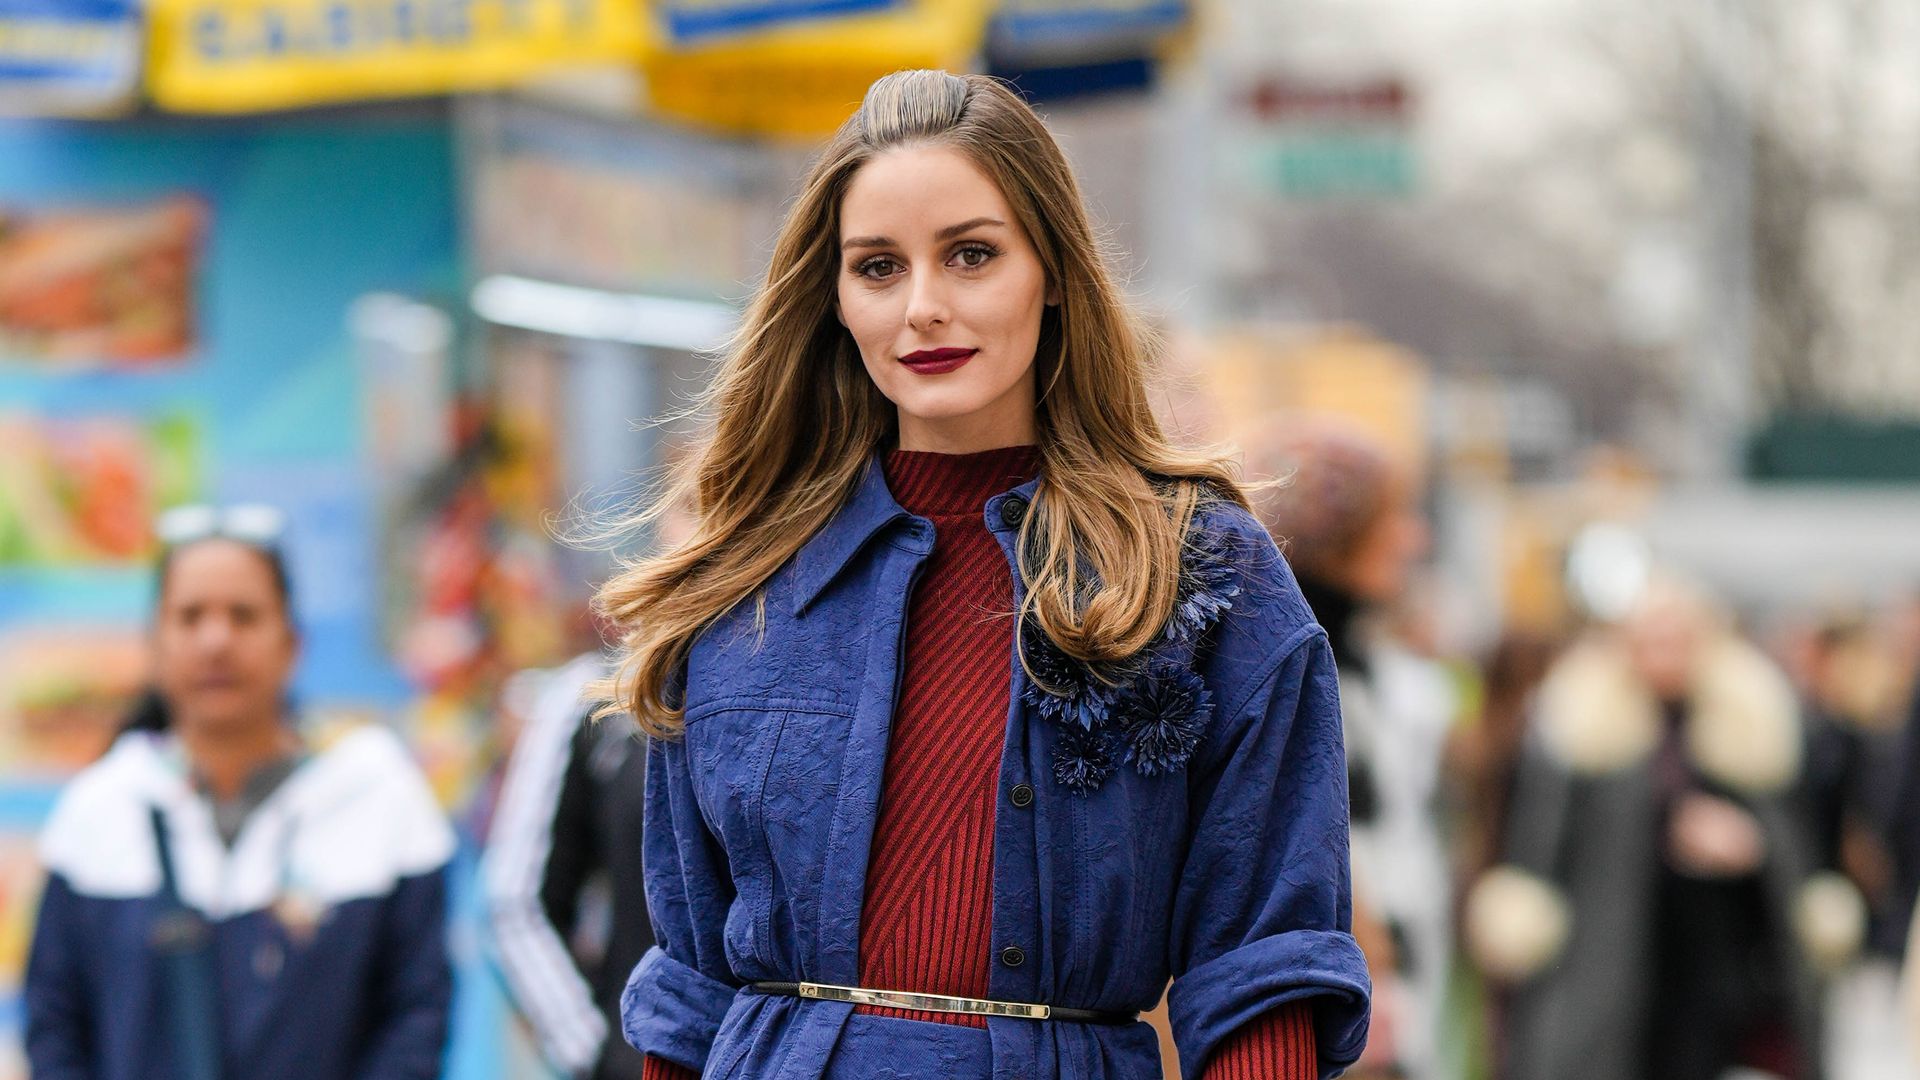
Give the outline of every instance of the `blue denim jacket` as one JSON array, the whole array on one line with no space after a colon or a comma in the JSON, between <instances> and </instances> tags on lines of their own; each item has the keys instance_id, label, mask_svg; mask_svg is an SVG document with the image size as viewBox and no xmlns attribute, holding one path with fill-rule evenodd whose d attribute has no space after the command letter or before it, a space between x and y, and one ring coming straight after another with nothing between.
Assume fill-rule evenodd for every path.
<instances>
[{"instance_id":1,"label":"blue denim jacket","mask_svg":"<svg viewBox=\"0 0 1920 1080\"><path fill-rule=\"evenodd\" d=\"M1233 1030L1289 1000L1312 998L1322 1078L1336 1075L1359 1056L1367 1031L1369 986L1363 958L1350 933L1347 794L1336 676L1329 646L1271 540L1245 510L1220 504L1195 521L1225 541L1242 587L1191 663L1215 703L1206 731L1183 770L1151 777L1126 767L1084 795L1054 782L1053 749L1065 732L1022 699L1026 676L1010 650L1011 702L998 790L1029 784L1037 796L1023 808L1003 798L995 815L993 953L1017 946L1025 962L994 961L989 997L1123 1012L1152 1008L1172 977L1169 1012L1184 1071L1191 1077ZM857 985L860 914L897 690L909 592L934 543L933 525L894 502L876 460L847 505L771 579L760 597L720 619L694 644L685 669L685 737L650 744L644 859L648 898L659 942L635 968L622 1001L625 1036L640 1050L716 1077L890 1076L899 1048L847 1034L852 1005L742 991L758 980ZM1150 1028L992 1017L966 1062L945 1061L947 1075L997 1080L1102 1080L1161 1075ZM984 519L1015 566L1019 512L1034 495L1032 483L987 500Z\"/></svg>"}]
</instances>

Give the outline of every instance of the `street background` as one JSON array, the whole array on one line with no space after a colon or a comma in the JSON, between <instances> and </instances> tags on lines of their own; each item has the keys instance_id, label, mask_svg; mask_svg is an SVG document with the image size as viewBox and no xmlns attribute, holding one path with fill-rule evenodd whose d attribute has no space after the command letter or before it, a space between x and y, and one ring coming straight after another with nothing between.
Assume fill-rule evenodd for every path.
<instances>
[{"instance_id":1,"label":"street background","mask_svg":"<svg viewBox=\"0 0 1920 1080\"><path fill-rule=\"evenodd\" d=\"M1901 924L1899 854L1881 822L1915 794L1893 778L1920 663L1920 96L1920 7L1905 0L515 0L0 0L0 770L0 1080L23 1076L17 988L39 884L32 839L62 780L101 751L142 680L155 513L182 502L270 502L286 509L304 655L299 700L315 724L378 718L407 735L462 832L458 1003L447 1076L467 1080L540 1074L490 962L470 875L518 717L499 691L511 672L559 663L594 642L583 604L612 555L559 544L555 528L619 502L685 426L664 418L689 400L759 270L795 176L873 78L902 66L992 71L1016 80L1063 140L1136 297L1166 337L1168 422L1196 441L1254 442L1284 415L1334 415L1375 438L1421 481L1432 543L1390 631L1446 673L1441 709L1452 738L1470 740L1485 711L1488 659L1504 641L1564 642L1585 621L1617 614L1653 565L1713 592L1813 701L1833 629L1847 630L1844 722L1877 750L1849 875L1883 924ZM1837 1080L1916 1076L1894 1009L1895 932L1830 975L1829 1055ZM1489 992L1463 961L1450 977L1432 1076L1489 1076L1498 1034ZM1448 758L1433 812L1465 890L1471 774Z\"/></svg>"}]
</instances>

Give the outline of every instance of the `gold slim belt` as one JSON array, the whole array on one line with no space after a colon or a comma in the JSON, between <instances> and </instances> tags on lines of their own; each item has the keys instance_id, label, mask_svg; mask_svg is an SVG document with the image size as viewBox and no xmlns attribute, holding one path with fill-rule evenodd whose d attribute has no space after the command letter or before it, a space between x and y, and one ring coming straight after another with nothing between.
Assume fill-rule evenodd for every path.
<instances>
[{"instance_id":1,"label":"gold slim belt","mask_svg":"<svg viewBox=\"0 0 1920 1080\"><path fill-rule=\"evenodd\" d=\"M1138 1020L1138 1013L1079 1009L1043 1004L1015 1003L962 997L870 989L804 982L754 982L748 988L762 993L926 1012L954 1013L1101 1024L1128 1024Z\"/></svg>"}]
</instances>

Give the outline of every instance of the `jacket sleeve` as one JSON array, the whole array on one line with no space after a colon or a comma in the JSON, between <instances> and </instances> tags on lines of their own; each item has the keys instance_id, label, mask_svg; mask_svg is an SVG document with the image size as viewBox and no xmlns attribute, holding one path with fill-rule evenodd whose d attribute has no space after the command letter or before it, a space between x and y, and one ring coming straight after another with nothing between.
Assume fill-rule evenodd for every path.
<instances>
[{"instance_id":1,"label":"jacket sleeve","mask_svg":"<svg viewBox=\"0 0 1920 1080\"><path fill-rule=\"evenodd\" d=\"M60 874L50 874L41 901L27 964L24 988L26 1019L26 1049L32 1076L39 1080L87 1080L93 1074L90 1052L92 1019L79 931L77 898Z\"/></svg>"},{"instance_id":2,"label":"jacket sleeve","mask_svg":"<svg viewBox=\"0 0 1920 1080\"><path fill-rule=\"evenodd\" d=\"M451 968L446 944L447 868L441 868L401 881L387 900L379 953L382 958L371 989L370 1014L374 1021L357 1075L360 1080L435 1080L440 1076L448 1029L452 989Z\"/></svg>"},{"instance_id":3,"label":"jacket sleeve","mask_svg":"<svg viewBox=\"0 0 1920 1080\"><path fill-rule=\"evenodd\" d=\"M731 972L724 952L724 924L735 894L723 847L707 826L694 797L686 737L649 740L643 836L643 862L648 906L658 943L638 962L622 994L622 1030L629 1043L650 1057L699 1072L703 1070L722 1021L740 985Z\"/></svg>"},{"instance_id":4,"label":"jacket sleeve","mask_svg":"<svg viewBox=\"0 0 1920 1080\"><path fill-rule=\"evenodd\" d=\"M1174 978L1167 1007L1183 1073L1195 1077L1230 1035L1289 1001L1311 1001L1319 1077L1333 1077L1359 1057L1368 1029L1370 987L1363 956L1352 935L1346 775L1336 672L1325 633L1311 623L1292 634L1251 678L1251 688L1216 717L1204 759L1196 753L1189 782L1189 848L1176 890L1169 948Z\"/></svg>"},{"instance_id":5,"label":"jacket sleeve","mask_svg":"<svg viewBox=\"0 0 1920 1080\"><path fill-rule=\"evenodd\" d=\"M606 1041L607 1024L563 937L571 927L585 879L600 860L584 810L590 809L584 733L591 736L577 703L563 702L538 714L514 747L482 867L490 920L503 975L514 1001L532 1025L547 1059L565 1074L579 1076L591 1073Z\"/></svg>"},{"instance_id":6,"label":"jacket sleeve","mask_svg":"<svg viewBox=\"0 0 1920 1080\"><path fill-rule=\"evenodd\" d=\"M396 880L382 905L376 966L365 990L368 1031L355 1076L359 1080L438 1080L448 1034L452 981L447 939L450 863L457 841L428 784L397 740L388 740L379 767L387 776L378 796L368 795L361 805L377 805L385 818Z\"/></svg>"}]
</instances>

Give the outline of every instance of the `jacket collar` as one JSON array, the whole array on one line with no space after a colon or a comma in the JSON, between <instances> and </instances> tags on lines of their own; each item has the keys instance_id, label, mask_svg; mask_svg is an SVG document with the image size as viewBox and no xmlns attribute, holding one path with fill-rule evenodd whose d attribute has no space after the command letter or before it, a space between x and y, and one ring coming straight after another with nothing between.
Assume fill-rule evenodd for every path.
<instances>
[{"instance_id":1,"label":"jacket collar","mask_svg":"<svg viewBox=\"0 0 1920 1080\"><path fill-rule=\"evenodd\" d=\"M894 499L886 484L880 458L877 452L869 460L850 498L794 556L794 590L792 610L796 616L802 613L838 575L858 552L883 528L897 521L912 517ZM930 550L932 535L928 525L925 539Z\"/></svg>"},{"instance_id":2,"label":"jacket collar","mask_svg":"<svg viewBox=\"0 0 1920 1080\"><path fill-rule=\"evenodd\" d=\"M887 486L880 452L874 452L848 500L823 527L798 550L793 559L793 591L790 610L796 617L804 612L879 532L902 519L913 523L910 546L919 556L931 552L935 537L931 522L913 515L899 505ZM983 508L988 526L996 535L1017 532L1017 525L1005 520L1000 511L1002 503L1016 496L1030 504L1038 484L1036 479L989 499Z\"/></svg>"}]
</instances>

